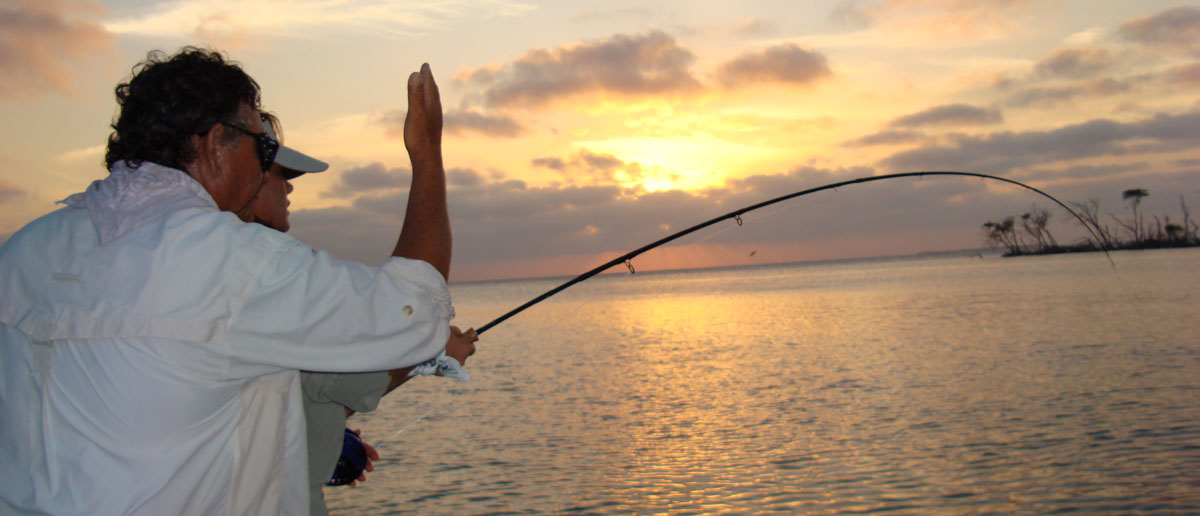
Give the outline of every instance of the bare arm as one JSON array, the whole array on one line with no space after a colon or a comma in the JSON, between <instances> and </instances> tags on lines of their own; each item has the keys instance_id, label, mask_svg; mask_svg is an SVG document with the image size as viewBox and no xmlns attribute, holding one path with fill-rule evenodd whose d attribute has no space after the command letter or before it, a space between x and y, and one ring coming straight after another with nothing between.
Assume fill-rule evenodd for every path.
<instances>
[{"instance_id":1,"label":"bare arm","mask_svg":"<svg viewBox=\"0 0 1200 516\"><path fill-rule=\"evenodd\" d=\"M412 166L412 182L403 227L392 256L424 260L434 266L448 282L452 247L452 239L446 198L445 175L441 151L442 111L439 92L428 64L423 64L421 70L410 75L408 83L409 107L405 122L404 138ZM465 339L458 328L452 326L445 353L463 364L475 350L472 340ZM408 380L411 367L389 371L390 381L386 392L390 392Z\"/></svg>"},{"instance_id":2,"label":"bare arm","mask_svg":"<svg viewBox=\"0 0 1200 516\"><path fill-rule=\"evenodd\" d=\"M408 83L408 99L409 107L405 122L404 137L412 168L412 179L405 217L393 256L422 260L432 264L448 282L452 247L452 241L446 197L445 174L441 151L442 113L439 93L428 64L423 64L420 71L410 75ZM452 327L446 352L463 363L474 350L474 345L463 338L457 328ZM389 381L385 395L409 380L412 366L389 371ZM367 471L373 470L372 461L379 458L378 452L364 442L368 455ZM345 411L347 418L354 413L347 407ZM360 475L357 480L365 480L365 475Z\"/></svg>"},{"instance_id":3,"label":"bare arm","mask_svg":"<svg viewBox=\"0 0 1200 516\"><path fill-rule=\"evenodd\" d=\"M404 138L412 166L412 180L404 222L393 256L422 260L432 264L448 281L452 247L452 240L446 198L445 175L441 151L442 111L439 92L428 64L424 64L420 71L410 75L408 83L409 107L405 122Z\"/></svg>"}]
</instances>

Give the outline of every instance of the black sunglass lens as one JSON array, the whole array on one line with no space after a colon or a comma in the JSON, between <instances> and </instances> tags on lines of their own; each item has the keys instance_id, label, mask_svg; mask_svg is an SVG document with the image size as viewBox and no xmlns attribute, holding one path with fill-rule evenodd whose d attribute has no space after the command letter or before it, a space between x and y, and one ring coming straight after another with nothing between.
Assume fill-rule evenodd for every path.
<instances>
[{"instance_id":1,"label":"black sunglass lens","mask_svg":"<svg viewBox=\"0 0 1200 516\"><path fill-rule=\"evenodd\" d=\"M264 172L269 170L276 156L279 146L277 142L264 134L259 134L255 136L257 145L257 149L260 159L262 168Z\"/></svg>"}]
</instances>

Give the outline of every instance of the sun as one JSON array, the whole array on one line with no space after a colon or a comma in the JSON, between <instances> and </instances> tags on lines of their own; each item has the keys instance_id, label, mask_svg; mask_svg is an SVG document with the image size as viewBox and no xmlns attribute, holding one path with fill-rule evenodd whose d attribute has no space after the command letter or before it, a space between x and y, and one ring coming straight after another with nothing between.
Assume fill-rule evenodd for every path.
<instances>
[{"instance_id":1,"label":"sun","mask_svg":"<svg viewBox=\"0 0 1200 516\"><path fill-rule=\"evenodd\" d=\"M622 187L638 187L651 192L667 190L699 190L723 185L728 178L741 175L747 162L759 157L761 150L716 138L690 136L662 138L626 138L579 142L580 147L618 157L629 165L614 177Z\"/></svg>"},{"instance_id":2,"label":"sun","mask_svg":"<svg viewBox=\"0 0 1200 516\"><path fill-rule=\"evenodd\" d=\"M652 192L676 190L693 191L718 186L724 182L724 177L720 177L717 173L689 172L676 173L648 174L622 182L622 186L629 187L638 187L647 192Z\"/></svg>"}]
</instances>

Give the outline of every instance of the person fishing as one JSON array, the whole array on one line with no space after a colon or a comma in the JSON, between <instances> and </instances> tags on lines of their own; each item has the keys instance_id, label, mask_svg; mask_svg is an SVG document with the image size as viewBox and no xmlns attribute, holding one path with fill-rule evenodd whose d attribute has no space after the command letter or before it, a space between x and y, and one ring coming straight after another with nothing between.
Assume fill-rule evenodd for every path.
<instances>
[{"instance_id":1,"label":"person fishing","mask_svg":"<svg viewBox=\"0 0 1200 516\"><path fill-rule=\"evenodd\" d=\"M309 504L299 370L364 371L401 369L435 359L448 348L475 349L449 324L454 312L446 285L452 248L441 153L441 105L429 66L410 75L405 141L414 169L407 211L393 255L379 268L337 260L281 232L250 222L249 203L267 186L278 143L262 128L259 86L240 66L214 51L187 46L172 56L153 51L116 90L119 109L105 155L109 175L61 202L66 206L26 225L0 246L0 414L0 514L308 514Z\"/></svg>"},{"instance_id":2,"label":"person fishing","mask_svg":"<svg viewBox=\"0 0 1200 516\"><path fill-rule=\"evenodd\" d=\"M355 373L329 373L313 371L301 371L301 378L308 453L310 516L328 514L323 489L334 474L340 458L345 453L360 453L364 461L364 470L372 470L371 462L378 459L378 453L367 442L346 440L346 421L354 412L369 412L375 410L381 398L414 376L415 367L407 367L398 370ZM320 173L328 168L328 164L283 144L281 124L275 115L263 112L264 132L281 144L263 187L248 206L251 221L285 233L290 229L288 196L294 189L292 181L308 173ZM447 345L446 356L456 361L446 366L464 365L471 350L463 344L468 341L452 339ZM335 478L339 485L366 479L355 471L349 478ZM342 450L344 445L361 447L355 450ZM436 365L424 371L436 372Z\"/></svg>"}]
</instances>

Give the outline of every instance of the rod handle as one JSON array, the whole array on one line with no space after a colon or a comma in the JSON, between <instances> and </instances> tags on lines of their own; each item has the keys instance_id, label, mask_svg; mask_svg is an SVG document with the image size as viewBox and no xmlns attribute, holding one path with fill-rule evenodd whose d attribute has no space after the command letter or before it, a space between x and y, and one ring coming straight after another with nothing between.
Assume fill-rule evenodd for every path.
<instances>
[{"instance_id":1,"label":"rod handle","mask_svg":"<svg viewBox=\"0 0 1200 516\"><path fill-rule=\"evenodd\" d=\"M470 328L462 333L462 337L468 341L469 343L473 343L479 340L479 336L474 328Z\"/></svg>"}]
</instances>

